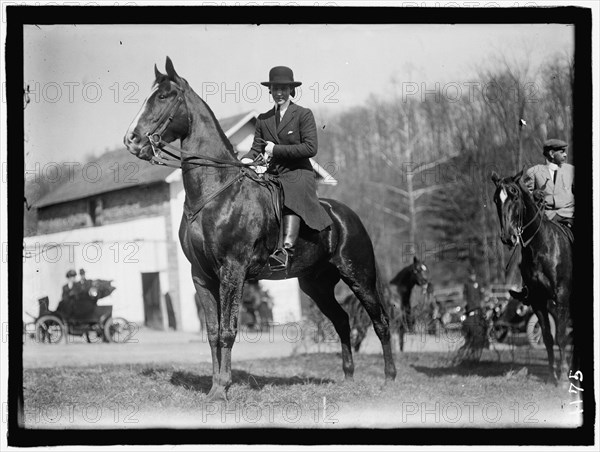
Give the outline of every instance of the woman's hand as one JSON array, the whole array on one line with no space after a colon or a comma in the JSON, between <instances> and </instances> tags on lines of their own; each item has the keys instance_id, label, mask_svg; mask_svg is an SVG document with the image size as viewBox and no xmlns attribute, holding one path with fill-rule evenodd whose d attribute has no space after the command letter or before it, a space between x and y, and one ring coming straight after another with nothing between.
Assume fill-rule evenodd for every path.
<instances>
[{"instance_id":1,"label":"woman's hand","mask_svg":"<svg viewBox=\"0 0 600 452\"><path fill-rule=\"evenodd\" d=\"M265 149L265 153L271 156L273 155L274 143L270 141L266 141Z\"/></svg>"}]
</instances>

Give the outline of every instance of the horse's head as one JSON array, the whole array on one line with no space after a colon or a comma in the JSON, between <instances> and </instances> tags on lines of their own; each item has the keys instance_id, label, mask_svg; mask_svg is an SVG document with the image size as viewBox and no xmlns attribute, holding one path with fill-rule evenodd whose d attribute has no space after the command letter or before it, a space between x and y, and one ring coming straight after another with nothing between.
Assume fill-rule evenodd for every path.
<instances>
[{"instance_id":1,"label":"horse's head","mask_svg":"<svg viewBox=\"0 0 600 452\"><path fill-rule=\"evenodd\" d=\"M522 179L523 171L521 171L512 177L500 178L497 173L493 172L491 178L496 187L493 199L496 205L501 229L500 235L502 243L511 247L517 246L519 236L521 233L523 210L524 206L523 199L523 192L527 190Z\"/></svg>"},{"instance_id":2,"label":"horse's head","mask_svg":"<svg viewBox=\"0 0 600 452\"><path fill-rule=\"evenodd\" d=\"M411 268L416 284L420 286L426 286L429 280L429 276L428 269L425 264L423 264L415 255L413 261Z\"/></svg>"},{"instance_id":3,"label":"horse's head","mask_svg":"<svg viewBox=\"0 0 600 452\"><path fill-rule=\"evenodd\" d=\"M154 154L151 139L155 144L162 140L169 143L186 136L189 130L189 117L185 100L185 90L189 87L186 81L178 76L169 57L166 58L166 75L159 72L155 64L155 79L151 92L144 102L139 112L129 127L124 137L124 144L131 153L144 160L150 160Z\"/></svg>"}]
</instances>

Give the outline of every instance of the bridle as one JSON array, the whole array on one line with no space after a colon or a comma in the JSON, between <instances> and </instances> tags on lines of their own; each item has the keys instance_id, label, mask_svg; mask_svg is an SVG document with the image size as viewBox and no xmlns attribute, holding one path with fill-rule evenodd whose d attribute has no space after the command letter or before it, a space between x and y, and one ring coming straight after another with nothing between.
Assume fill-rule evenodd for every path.
<instances>
[{"instance_id":1,"label":"bridle","mask_svg":"<svg viewBox=\"0 0 600 452\"><path fill-rule=\"evenodd\" d=\"M539 231L542 224L542 209L536 206L536 212L532 219L523 226L523 213L525 209L524 202L522 198L523 194L522 192L518 200L519 207L518 208L518 219L516 227L519 243L524 249L528 246ZM539 217L540 217L538 225L535 231L528 239L524 240L523 237L525 230ZM507 273L514 258L517 247L515 246L504 271Z\"/></svg>"},{"instance_id":2,"label":"bridle","mask_svg":"<svg viewBox=\"0 0 600 452\"><path fill-rule=\"evenodd\" d=\"M185 103L183 92L177 87L177 95L174 102L166 109L160 117L154 129L146 134L152 148L153 154L151 161L152 164L180 168L183 162L194 165L221 168L235 167L246 168L253 166L260 166L262 162L262 156L259 155L252 163L243 163L236 160L231 160L221 159L201 154L192 154L183 149L177 148L162 139L162 136L174 118L181 105ZM173 158L167 159L160 156L161 151ZM188 111L187 115L188 125L191 123ZM204 160L209 162L202 162Z\"/></svg>"},{"instance_id":3,"label":"bridle","mask_svg":"<svg viewBox=\"0 0 600 452\"><path fill-rule=\"evenodd\" d=\"M190 211L185 204L184 209L189 221L193 221L205 205L236 182L241 181L245 176L260 183L265 183L260 176L250 174L249 167L265 165L261 154L251 163L244 163L234 160L221 159L201 154L192 154L184 149L176 148L161 138L174 118L180 107L185 101L182 90L177 86L177 95L174 102L170 105L160 117L155 128L146 134L152 148L153 153L151 164L167 166L178 169L182 168L183 163L204 167L226 168L237 167L241 170L232 178L207 197L201 200ZM192 123L186 106L188 126ZM161 153L168 154L171 158L162 158Z\"/></svg>"},{"instance_id":4,"label":"bridle","mask_svg":"<svg viewBox=\"0 0 600 452\"><path fill-rule=\"evenodd\" d=\"M519 204L520 204L518 213L517 234L520 243L523 248L527 247L540 230L542 223L542 209L536 206L536 210L535 214L532 219L523 226L523 213L525 209L524 203L522 198L523 194L521 192L521 196L519 199ZM538 217L540 217L537 228L530 237L526 240L522 239L526 229L535 222Z\"/></svg>"}]
</instances>

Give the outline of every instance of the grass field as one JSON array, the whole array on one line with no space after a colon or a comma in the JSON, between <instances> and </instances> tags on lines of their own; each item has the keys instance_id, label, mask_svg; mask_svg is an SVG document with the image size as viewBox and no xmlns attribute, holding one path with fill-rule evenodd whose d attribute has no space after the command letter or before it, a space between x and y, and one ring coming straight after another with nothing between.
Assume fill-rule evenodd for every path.
<instances>
[{"instance_id":1,"label":"grass field","mask_svg":"<svg viewBox=\"0 0 600 452\"><path fill-rule=\"evenodd\" d=\"M451 366L449 354L438 352L396 354L398 374L395 382L384 386L382 356L374 354L355 354L355 382L344 383L340 355L336 353L314 353L281 358L271 358L240 361L240 357L233 362L233 380L227 405L207 403L206 397L211 385L211 364L205 363L108 364L78 367L33 368L24 370L25 424L32 428L75 428L220 427L224 428L246 426L333 428L368 427L521 427L578 426L581 421L570 402L575 400L565 385L556 386L546 383L547 372L545 351L520 347L500 353L485 350L480 363L474 365Z\"/></svg>"}]
</instances>

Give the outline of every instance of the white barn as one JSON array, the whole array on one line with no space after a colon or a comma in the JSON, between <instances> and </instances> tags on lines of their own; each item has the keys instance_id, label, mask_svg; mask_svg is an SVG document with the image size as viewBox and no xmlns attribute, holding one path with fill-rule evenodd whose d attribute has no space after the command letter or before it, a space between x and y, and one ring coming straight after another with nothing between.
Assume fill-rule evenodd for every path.
<instances>
[{"instance_id":1,"label":"white barn","mask_svg":"<svg viewBox=\"0 0 600 452\"><path fill-rule=\"evenodd\" d=\"M23 320L29 321L38 314L38 299L48 295L51 309L55 309L60 299L62 285L66 283L65 275L68 270L84 268L89 279L111 279L117 290L98 304L113 304L113 315L157 329L173 328L188 331L199 331L200 323L194 299L195 293L191 278L190 266L180 247L178 233L185 195L180 170L162 166L151 165L138 159L122 148L104 154L85 166L71 179L39 200L35 205L38 215L37 235L24 238L23 284ZM274 299L273 321L282 323L301 320L300 295L296 279L280 281L260 281ZM253 111L220 120L222 127L238 154L243 154L251 148L257 114ZM319 184L336 185L337 181L315 161L311 159Z\"/></svg>"}]
</instances>

